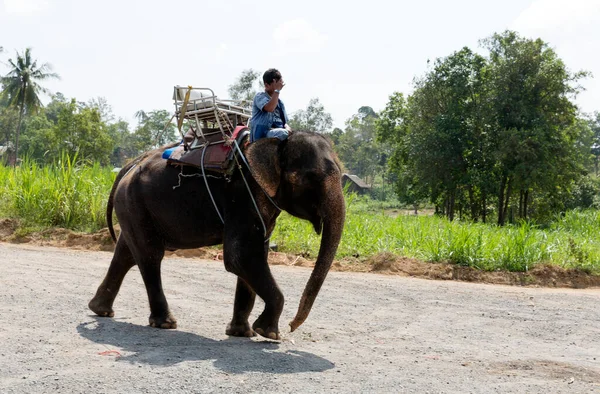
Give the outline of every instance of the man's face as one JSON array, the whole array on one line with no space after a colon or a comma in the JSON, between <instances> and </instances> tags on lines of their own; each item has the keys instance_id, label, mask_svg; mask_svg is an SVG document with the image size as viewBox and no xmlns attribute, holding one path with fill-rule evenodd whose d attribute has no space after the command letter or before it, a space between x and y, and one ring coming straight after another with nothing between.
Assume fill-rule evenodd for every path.
<instances>
[{"instance_id":1,"label":"man's face","mask_svg":"<svg viewBox=\"0 0 600 394\"><path fill-rule=\"evenodd\" d=\"M281 88L283 84L283 79L281 78L273 80L271 83L269 83L265 84L265 91L270 94L271 93L275 90L277 89L281 89Z\"/></svg>"}]
</instances>

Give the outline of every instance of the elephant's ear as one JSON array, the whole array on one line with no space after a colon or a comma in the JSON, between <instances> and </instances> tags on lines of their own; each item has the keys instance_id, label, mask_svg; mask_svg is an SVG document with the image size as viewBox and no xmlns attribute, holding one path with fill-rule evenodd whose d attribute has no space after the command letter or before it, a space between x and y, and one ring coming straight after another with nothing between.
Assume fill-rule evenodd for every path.
<instances>
[{"instance_id":1,"label":"elephant's ear","mask_svg":"<svg viewBox=\"0 0 600 394\"><path fill-rule=\"evenodd\" d=\"M254 177L258 183L270 197L274 197L279 187L281 175L280 161L278 151L280 140L276 138L264 138L250 144L246 152L246 157L251 168Z\"/></svg>"}]
</instances>

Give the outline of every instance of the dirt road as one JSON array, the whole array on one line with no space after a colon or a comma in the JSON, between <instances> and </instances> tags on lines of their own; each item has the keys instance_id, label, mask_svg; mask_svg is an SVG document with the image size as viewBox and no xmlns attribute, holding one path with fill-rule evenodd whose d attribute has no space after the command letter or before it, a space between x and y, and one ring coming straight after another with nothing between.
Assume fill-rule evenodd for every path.
<instances>
[{"instance_id":1,"label":"dirt road","mask_svg":"<svg viewBox=\"0 0 600 394\"><path fill-rule=\"evenodd\" d=\"M223 332L232 312L235 277L224 270L221 262L168 258L163 265L164 288L180 327L176 330L161 330L148 327L147 297L137 268L129 272L115 306L115 319L94 317L86 306L108 267L112 253L0 244L0 393L14 393L237 392L343 392L472 393L516 392L539 393L600 393L600 290L537 289L436 281L370 274L331 272L306 323L292 334L286 326L293 316L310 269L278 266L272 269L287 299L281 324L285 337L280 343L259 339L228 338ZM253 319L262 309L262 303L256 303Z\"/></svg>"}]
</instances>

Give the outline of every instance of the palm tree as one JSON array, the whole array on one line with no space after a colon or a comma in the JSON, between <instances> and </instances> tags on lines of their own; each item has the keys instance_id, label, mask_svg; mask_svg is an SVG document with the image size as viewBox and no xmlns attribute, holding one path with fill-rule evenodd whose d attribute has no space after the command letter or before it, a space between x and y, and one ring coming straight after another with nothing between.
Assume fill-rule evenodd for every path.
<instances>
[{"instance_id":1,"label":"palm tree","mask_svg":"<svg viewBox=\"0 0 600 394\"><path fill-rule=\"evenodd\" d=\"M42 64L38 66L37 61L32 59L31 54L31 48L27 48L23 54L17 52L15 60L9 59L9 65L12 69L5 76L0 78L0 82L4 85L3 96L8 99L9 105L18 107L19 111L19 116L15 139L15 167L18 159L18 145L23 116L25 113L36 112L42 105L39 96L40 93L48 93L48 90L38 84L38 81L42 81L52 78L60 78L58 74L52 72L52 66L47 63Z\"/></svg>"}]
</instances>

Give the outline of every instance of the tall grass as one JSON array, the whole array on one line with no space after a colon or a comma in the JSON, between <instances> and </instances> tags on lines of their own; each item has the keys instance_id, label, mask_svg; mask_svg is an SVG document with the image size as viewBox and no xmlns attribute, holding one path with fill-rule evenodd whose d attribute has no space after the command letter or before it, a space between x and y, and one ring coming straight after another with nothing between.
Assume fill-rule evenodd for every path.
<instances>
[{"instance_id":1,"label":"tall grass","mask_svg":"<svg viewBox=\"0 0 600 394\"><path fill-rule=\"evenodd\" d=\"M97 164L85 165L77 162L77 158L64 154L51 165L41 166L28 159L24 159L20 166L16 168L0 166L0 213L5 217L21 218L24 226L35 228L60 227L84 231L94 231L106 226L105 213L107 198L115 175L108 168L104 168Z\"/></svg>"},{"instance_id":2,"label":"tall grass","mask_svg":"<svg viewBox=\"0 0 600 394\"><path fill-rule=\"evenodd\" d=\"M435 216L401 215L394 218L383 212L367 212L361 203L356 210L350 197L344 232L337 256L341 258L350 256L366 258L380 252L387 252L432 262L448 262L490 271L494 270L527 271L540 263L554 264L566 268L575 268L600 275L600 211L571 211L560 217L548 228L542 229L527 222L501 227L495 225L454 221ZM277 243L282 251L295 252L300 251L305 255L315 257L318 253L319 239L310 225L283 213L279 219L272 240Z\"/></svg>"},{"instance_id":3,"label":"tall grass","mask_svg":"<svg viewBox=\"0 0 600 394\"><path fill-rule=\"evenodd\" d=\"M451 222L441 217L421 215L401 215L393 218L384 209L390 208L389 204L374 203L349 193L346 197L347 215L344 231L337 258L352 257L367 258L382 251L432 262L447 262L489 270L527 271L539 263L548 263L600 274L600 210L571 211L559 216L548 226L541 228L526 222L503 227L487 224L455 221ZM23 226L36 229L59 227L82 231L95 231L105 226L105 210L107 200L115 175L110 169L94 164L81 164L75 158L63 155L51 165L41 166L27 159L17 168L0 166L0 217L19 218ZM321 241L309 223L283 213L278 220L272 239L282 251L316 257Z\"/></svg>"}]
</instances>

